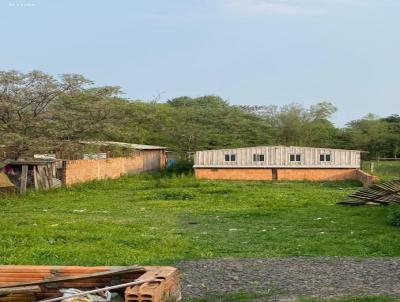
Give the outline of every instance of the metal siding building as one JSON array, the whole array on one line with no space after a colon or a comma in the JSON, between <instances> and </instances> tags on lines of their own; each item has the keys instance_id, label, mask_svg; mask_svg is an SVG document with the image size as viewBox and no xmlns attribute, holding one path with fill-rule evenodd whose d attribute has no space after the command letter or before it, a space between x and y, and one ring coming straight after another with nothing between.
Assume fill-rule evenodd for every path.
<instances>
[{"instance_id":1,"label":"metal siding building","mask_svg":"<svg viewBox=\"0 0 400 302\"><path fill-rule=\"evenodd\" d=\"M361 158L361 151L323 148L275 146L260 146L256 147L200 151L195 154L194 168L196 173L196 177L210 179L253 179L257 180L286 179L296 179L321 180L338 179L355 178L356 171L360 168ZM259 170L266 170L263 172Z\"/></svg>"}]
</instances>

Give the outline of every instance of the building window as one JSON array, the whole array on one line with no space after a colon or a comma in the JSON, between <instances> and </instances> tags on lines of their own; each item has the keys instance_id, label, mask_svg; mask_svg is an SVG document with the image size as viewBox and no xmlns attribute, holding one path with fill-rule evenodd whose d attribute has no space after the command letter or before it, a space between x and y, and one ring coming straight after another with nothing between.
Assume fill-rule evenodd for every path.
<instances>
[{"instance_id":1,"label":"building window","mask_svg":"<svg viewBox=\"0 0 400 302\"><path fill-rule=\"evenodd\" d=\"M330 162L331 160L331 155L329 154L320 154L320 161L323 162Z\"/></svg>"},{"instance_id":2,"label":"building window","mask_svg":"<svg viewBox=\"0 0 400 302\"><path fill-rule=\"evenodd\" d=\"M225 154L225 162L235 162L236 160L236 155L234 154Z\"/></svg>"},{"instance_id":3,"label":"building window","mask_svg":"<svg viewBox=\"0 0 400 302\"><path fill-rule=\"evenodd\" d=\"M301 160L301 154L290 154L290 162L300 162Z\"/></svg>"},{"instance_id":4,"label":"building window","mask_svg":"<svg viewBox=\"0 0 400 302\"><path fill-rule=\"evenodd\" d=\"M265 160L265 155L263 154L253 154L253 162L264 162Z\"/></svg>"}]
</instances>

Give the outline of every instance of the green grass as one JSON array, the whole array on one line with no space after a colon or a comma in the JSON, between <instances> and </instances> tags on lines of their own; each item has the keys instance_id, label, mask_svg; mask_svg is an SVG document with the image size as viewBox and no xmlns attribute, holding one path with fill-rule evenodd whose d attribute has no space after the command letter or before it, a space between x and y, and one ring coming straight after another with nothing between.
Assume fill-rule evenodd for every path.
<instances>
[{"instance_id":1,"label":"green grass","mask_svg":"<svg viewBox=\"0 0 400 302\"><path fill-rule=\"evenodd\" d=\"M67 189L59 189L51 192L31 193L21 196L0 199L0 264L124 265L136 263L145 264L167 264L182 259L192 259L212 257L266 257L289 256L355 256L360 257L400 255L400 237L399 228L388 225L388 208L381 206L348 207L335 205L337 201L345 200L347 195L357 189L358 183L349 181L320 183L300 182L249 182L199 181L190 176L165 177L144 174L110 181L95 182Z\"/></svg>"},{"instance_id":2,"label":"green grass","mask_svg":"<svg viewBox=\"0 0 400 302\"><path fill-rule=\"evenodd\" d=\"M362 169L367 172L373 174L377 176L382 180L384 181L389 180L400 179L400 161L373 161L374 169L373 173L371 173L371 161L366 161L362 162Z\"/></svg>"}]
</instances>

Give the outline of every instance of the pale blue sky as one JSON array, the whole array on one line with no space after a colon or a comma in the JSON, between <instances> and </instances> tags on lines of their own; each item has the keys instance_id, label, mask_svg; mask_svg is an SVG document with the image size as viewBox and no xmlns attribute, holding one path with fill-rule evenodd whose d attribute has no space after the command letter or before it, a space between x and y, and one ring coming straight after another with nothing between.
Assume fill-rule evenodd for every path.
<instances>
[{"instance_id":1,"label":"pale blue sky","mask_svg":"<svg viewBox=\"0 0 400 302\"><path fill-rule=\"evenodd\" d=\"M101 85L120 85L128 98L149 100L160 92L162 101L180 95L198 96L208 94L220 95L234 104L285 104L296 101L307 106L322 100L330 101L340 108L334 119L338 126L372 112L382 116L400 112L400 0L153 0L97 1L56 0L8 1L0 0L0 69L26 71L37 69L53 74L68 73L80 73Z\"/></svg>"}]
</instances>

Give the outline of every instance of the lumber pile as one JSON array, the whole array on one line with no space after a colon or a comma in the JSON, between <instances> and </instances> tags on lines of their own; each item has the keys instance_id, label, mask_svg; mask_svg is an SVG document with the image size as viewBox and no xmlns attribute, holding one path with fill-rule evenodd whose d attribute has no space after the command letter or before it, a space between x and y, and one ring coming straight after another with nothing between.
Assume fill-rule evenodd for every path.
<instances>
[{"instance_id":1,"label":"lumber pile","mask_svg":"<svg viewBox=\"0 0 400 302\"><path fill-rule=\"evenodd\" d=\"M91 267L69 266L36 266L14 265L0 266L0 302L46 302L66 301L65 292L75 292L76 299L69 296L68 301L91 301L83 299L93 294L113 293L125 301L134 302L144 301L153 302L178 301L180 297L180 276L176 268L170 267L142 267L138 266L116 267Z\"/></svg>"},{"instance_id":2,"label":"lumber pile","mask_svg":"<svg viewBox=\"0 0 400 302\"><path fill-rule=\"evenodd\" d=\"M388 181L373 185L367 188L364 188L350 195L349 197L354 199L349 201L338 202L338 204L347 205L364 205L369 203L376 204L383 204L387 205L393 203L400 203L400 180L396 180L392 181Z\"/></svg>"}]
</instances>

